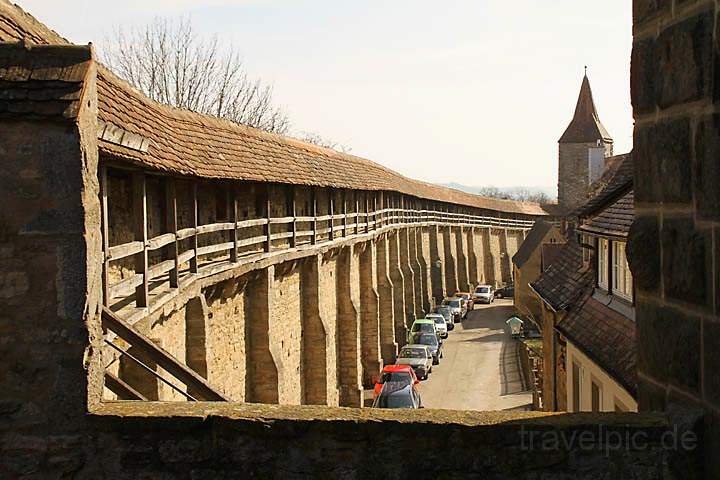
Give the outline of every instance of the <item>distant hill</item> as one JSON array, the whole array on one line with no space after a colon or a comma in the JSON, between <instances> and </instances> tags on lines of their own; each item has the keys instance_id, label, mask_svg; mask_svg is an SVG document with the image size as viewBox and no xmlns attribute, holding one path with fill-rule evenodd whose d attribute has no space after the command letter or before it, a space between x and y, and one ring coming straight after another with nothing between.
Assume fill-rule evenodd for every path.
<instances>
[{"instance_id":1,"label":"distant hill","mask_svg":"<svg viewBox=\"0 0 720 480\"><path fill-rule=\"evenodd\" d=\"M557 191L556 187L544 186L514 186L506 187L484 186L469 186L453 182L451 183L445 183L440 185L463 191L469 193L493 197L520 200L542 201L544 202L557 200Z\"/></svg>"}]
</instances>

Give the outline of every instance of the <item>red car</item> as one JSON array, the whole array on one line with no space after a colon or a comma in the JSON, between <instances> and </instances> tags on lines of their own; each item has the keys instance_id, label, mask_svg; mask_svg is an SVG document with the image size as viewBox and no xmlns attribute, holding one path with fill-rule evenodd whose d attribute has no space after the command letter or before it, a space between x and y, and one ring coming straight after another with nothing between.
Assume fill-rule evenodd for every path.
<instances>
[{"instance_id":1,"label":"red car","mask_svg":"<svg viewBox=\"0 0 720 480\"><path fill-rule=\"evenodd\" d=\"M379 380L375 384L373 398L374 399L379 395L383 387L386 382L407 382L407 384L412 384L414 389L417 389L416 385L420 383L412 367L405 365L388 365L384 367Z\"/></svg>"}]
</instances>

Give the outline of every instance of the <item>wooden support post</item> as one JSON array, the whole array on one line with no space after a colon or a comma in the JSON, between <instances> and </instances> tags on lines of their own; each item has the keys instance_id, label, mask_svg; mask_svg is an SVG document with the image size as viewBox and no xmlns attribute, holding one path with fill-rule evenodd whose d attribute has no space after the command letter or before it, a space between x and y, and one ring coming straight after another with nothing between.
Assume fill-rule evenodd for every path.
<instances>
[{"instance_id":1,"label":"wooden support post","mask_svg":"<svg viewBox=\"0 0 720 480\"><path fill-rule=\"evenodd\" d=\"M297 211L295 195L295 185L288 185L287 189L288 201L288 214L293 217L291 227L292 237L290 237L290 248L295 248L297 245L297 224L296 219L297 215Z\"/></svg>"},{"instance_id":2,"label":"wooden support post","mask_svg":"<svg viewBox=\"0 0 720 480\"><path fill-rule=\"evenodd\" d=\"M168 233L173 233L175 237L174 241L167 246L168 258L174 260L174 267L169 273L169 283L171 288L178 288L179 284L179 243L177 239L178 224L177 223L177 203L176 180L172 177L167 177L165 181L166 211L166 229Z\"/></svg>"},{"instance_id":3,"label":"wooden support post","mask_svg":"<svg viewBox=\"0 0 720 480\"><path fill-rule=\"evenodd\" d=\"M271 252L272 248L272 242L271 238L272 232L271 223L270 223L272 214L271 212L270 189L271 187L269 183L265 185L264 207L264 211L267 222L264 227L264 233L266 239L264 243L264 251L267 253Z\"/></svg>"},{"instance_id":4,"label":"wooden support post","mask_svg":"<svg viewBox=\"0 0 720 480\"><path fill-rule=\"evenodd\" d=\"M355 195L355 205L356 221L355 234L359 234L361 230L360 229L360 215L359 204L358 193L356 190Z\"/></svg>"},{"instance_id":5,"label":"wooden support post","mask_svg":"<svg viewBox=\"0 0 720 480\"><path fill-rule=\"evenodd\" d=\"M108 258L109 250L109 229L108 206L108 190L107 167L101 165L100 170L101 211L102 220L103 262L102 281L103 305L109 306L110 302L109 293L109 273L110 263Z\"/></svg>"},{"instance_id":6,"label":"wooden support post","mask_svg":"<svg viewBox=\"0 0 720 480\"><path fill-rule=\"evenodd\" d=\"M198 185L196 181L193 181L192 186L192 212L193 222L192 227L197 230L199 221L198 189ZM193 250L194 254L190 261L190 272L193 274L197 274L199 270L198 247L198 235L196 231L190 238L191 246Z\"/></svg>"},{"instance_id":7,"label":"wooden support post","mask_svg":"<svg viewBox=\"0 0 720 480\"><path fill-rule=\"evenodd\" d=\"M367 191L364 195L365 199L365 233L369 233L370 229L370 211L369 207L370 203L369 200L368 193Z\"/></svg>"},{"instance_id":8,"label":"wooden support post","mask_svg":"<svg viewBox=\"0 0 720 480\"><path fill-rule=\"evenodd\" d=\"M347 207L347 190L343 188L342 197L342 202L343 224L343 237L347 236L348 232L348 228Z\"/></svg>"},{"instance_id":9,"label":"wooden support post","mask_svg":"<svg viewBox=\"0 0 720 480\"><path fill-rule=\"evenodd\" d=\"M380 202L380 210L384 210L385 209L384 200L384 192L380 190L379 194ZM380 222L380 228L384 227L384 220L385 214L386 213L382 212L379 214ZM376 210L377 212L377 207Z\"/></svg>"},{"instance_id":10,"label":"wooden support post","mask_svg":"<svg viewBox=\"0 0 720 480\"><path fill-rule=\"evenodd\" d=\"M313 221L312 222L312 233L311 242L313 245L317 244L317 223L318 225L317 216L317 188L313 186L311 192L311 201L312 205L311 205Z\"/></svg>"},{"instance_id":11,"label":"wooden support post","mask_svg":"<svg viewBox=\"0 0 720 480\"><path fill-rule=\"evenodd\" d=\"M378 217L378 195L374 193L373 198L373 219L375 223L374 224L373 230L377 230L380 227Z\"/></svg>"},{"instance_id":12,"label":"wooden support post","mask_svg":"<svg viewBox=\"0 0 720 480\"><path fill-rule=\"evenodd\" d=\"M239 214L237 194L237 187L235 184L231 184L228 189L228 206L230 210L229 213L230 220L233 224L233 228L231 232L231 240L233 243L233 247L230 253L230 260L233 264L238 262L239 235L237 225L239 218Z\"/></svg>"},{"instance_id":13,"label":"wooden support post","mask_svg":"<svg viewBox=\"0 0 720 480\"><path fill-rule=\"evenodd\" d=\"M405 207L405 199L403 195L400 195L399 201L401 213L401 223L405 224L407 220L406 216Z\"/></svg>"},{"instance_id":14,"label":"wooden support post","mask_svg":"<svg viewBox=\"0 0 720 480\"><path fill-rule=\"evenodd\" d=\"M330 220L328 221L329 229L329 241L333 241L335 237L334 230L334 193L332 188L328 188L328 204Z\"/></svg>"},{"instance_id":15,"label":"wooden support post","mask_svg":"<svg viewBox=\"0 0 720 480\"><path fill-rule=\"evenodd\" d=\"M143 242L143 250L135 255L135 273L142 275L142 283L136 287L136 307L147 307L149 298L148 257L147 242L148 238L147 225L147 207L146 180L144 172L133 172L133 209L135 240Z\"/></svg>"}]
</instances>

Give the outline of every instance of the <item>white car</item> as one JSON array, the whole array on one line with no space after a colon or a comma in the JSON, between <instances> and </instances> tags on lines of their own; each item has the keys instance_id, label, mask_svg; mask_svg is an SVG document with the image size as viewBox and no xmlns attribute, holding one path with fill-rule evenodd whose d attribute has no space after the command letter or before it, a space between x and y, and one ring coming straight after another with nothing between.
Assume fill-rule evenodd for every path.
<instances>
[{"instance_id":1,"label":"white car","mask_svg":"<svg viewBox=\"0 0 720 480\"><path fill-rule=\"evenodd\" d=\"M426 319L433 320L435 324L438 334L442 338L448 338L448 326L443 314L432 313L426 315Z\"/></svg>"},{"instance_id":2,"label":"white car","mask_svg":"<svg viewBox=\"0 0 720 480\"><path fill-rule=\"evenodd\" d=\"M489 285L478 285L475 290L473 294L473 298L475 303L484 303L489 304L494 301L494 288Z\"/></svg>"}]
</instances>

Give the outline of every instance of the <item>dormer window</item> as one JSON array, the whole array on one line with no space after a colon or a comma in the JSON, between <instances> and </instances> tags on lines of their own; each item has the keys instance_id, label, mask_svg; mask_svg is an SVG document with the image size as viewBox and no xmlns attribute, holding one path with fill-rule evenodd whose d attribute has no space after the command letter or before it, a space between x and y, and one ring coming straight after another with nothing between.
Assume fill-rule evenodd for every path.
<instances>
[{"instance_id":1,"label":"dormer window","mask_svg":"<svg viewBox=\"0 0 720 480\"><path fill-rule=\"evenodd\" d=\"M604 290L609 291L609 285L608 281L609 277L609 241L601 237L598 242L598 267L597 272L598 276L597 279L599 287Z\"/></svg>"},{"instance_id":2,"label":"dormer window","mask_svg":"<svg viewBox=\"0 0 720 480\"><path fill-rule=\"evenodd\" d=\"M612 242L613 275L612 273L613 293L628 300L632 300L633 282L626 255L626 242Z\"/></svg>"}]
</instances>

